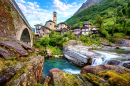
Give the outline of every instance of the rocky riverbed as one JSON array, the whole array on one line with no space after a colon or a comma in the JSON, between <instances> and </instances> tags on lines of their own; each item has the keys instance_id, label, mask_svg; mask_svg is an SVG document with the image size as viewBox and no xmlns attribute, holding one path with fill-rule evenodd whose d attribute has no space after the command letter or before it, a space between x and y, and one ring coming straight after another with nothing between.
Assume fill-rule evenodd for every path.
<instances>
[{"instance_id":1,"label":"rocky riverbed","mask_svg":"<svg viewBox=\"0 0 130 86\"><path fill-rule=\"evenodd\" d=\"M73 40L70 41L64 44L63 52L65 57L66 58L70 61L79 66L91 65L94 66L96 65L109 64L107 63L111 64L111 63L115 65L116 63L116 66L118 61L118 65L122 66L124 65L128 65L124 67L130 68L129 66L130 62L129 59L129 55L128 53L130 53L129 46L128 48L120 47L121 48L120 50L113 47L109 50L112 50L112 52L107 50L110 48L106 47L100 48L100 50L94 50L94 48L92 47L88 47L83 45L82 42ZM121 54L113 51L118 51L119 53L119 51L123 53L127 53L126 54ZM121 50L124 49L126 50Z\"/></svg>"}]
</instances>

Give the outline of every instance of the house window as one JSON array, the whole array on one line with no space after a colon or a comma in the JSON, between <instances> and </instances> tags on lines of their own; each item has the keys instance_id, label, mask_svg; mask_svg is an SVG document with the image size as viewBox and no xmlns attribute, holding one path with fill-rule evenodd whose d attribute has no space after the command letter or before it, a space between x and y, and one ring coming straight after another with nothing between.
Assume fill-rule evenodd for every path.
<instances>
[{"instance_id":1,"label":"house window","mask_svg":"<svg viewBox=\"0 0 130 86\"><path fill-rule=\"evenodd\" d=\"M52 25L51 22L50 25Z\"/></svg>"},{"instance_id":2,"label":"house window","mask_svg":"<svg viewBox=\"0 0 130 86\"><path fill-rule=\"evenodd\" d=\"M36 29L39 29L39 26L36 26Z\"/></svg>"},{"instance_id":3,"label":"house window","mask_svg":"<svg viewBox=\"0 0 130 86\"><path fill-rule=\"evenodd\" d=\"M39 29L36 29L36 33L39 33Z\"/></svg>"}]
</instances>

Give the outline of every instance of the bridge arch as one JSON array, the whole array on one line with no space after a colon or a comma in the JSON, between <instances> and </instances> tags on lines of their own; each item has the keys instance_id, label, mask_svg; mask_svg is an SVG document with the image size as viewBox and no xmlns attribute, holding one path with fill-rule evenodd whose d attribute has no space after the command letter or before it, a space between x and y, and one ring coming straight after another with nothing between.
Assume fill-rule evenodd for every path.
<instances>
[{"instance_id":1,"label":"bridge arch","mask_svg":"<svg viewBox=\"0 0 130 86\"><path fill-rule=\"evenodd\" d=\"M26 43L30 44L31 40L29 32L27 28L25 28L22 33L21 36L20 41L26 42Z\"/></svg>"},{"instance_id":2,"label":"bridge arch","mask_svg":"<svg viewBox=\"0 0 130 86\"><path fill-rule=\"evenodd\" d=\"M17 28L16 36L17 40L23 41L24 42L32 46L33 46L33 34L32 30L31 30L26 27L22 27L18 29Z\"/></svg>"}]
</instances>

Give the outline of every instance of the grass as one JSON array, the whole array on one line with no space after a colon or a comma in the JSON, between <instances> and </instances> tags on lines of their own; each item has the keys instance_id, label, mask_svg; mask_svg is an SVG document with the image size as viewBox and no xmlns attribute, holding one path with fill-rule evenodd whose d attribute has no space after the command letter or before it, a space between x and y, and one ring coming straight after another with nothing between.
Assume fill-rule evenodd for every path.
<instances>
[{"instance_id":1,"label":"grass","mask_svg":"<svg viewBox=\"0 0 130 86\"><path fill-rule=\"evenodd\" d=\"M104 19L104 26L109 25L114 25L114 22L115 20L116 22L116 18L114 17L112 18L110 18ZM114 19L114 21L112 20Z\"/></svg>"},{"instance_id":2,"label":"grass","mask_svg":"<svg viewBox=\"0 0 130 86\"><path fill-rule=\"evenodd\" d=\"M63 55L63 53L61 49L59 48L58 48L48 45L47 47L51 50L53 55Z\"/></svg>"}]
</instances>

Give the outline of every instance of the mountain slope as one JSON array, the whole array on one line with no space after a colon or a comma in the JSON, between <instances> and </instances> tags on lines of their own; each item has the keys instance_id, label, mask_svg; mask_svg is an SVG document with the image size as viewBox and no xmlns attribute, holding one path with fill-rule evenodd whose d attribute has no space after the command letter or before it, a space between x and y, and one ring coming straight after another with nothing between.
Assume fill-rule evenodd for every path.
<instances>
[{"instance_id":1,"label":"mountain slope","mask_svg":"<svg viewBox=\"0 0 130 86\"><path fill-rule=\"evenodd\" d=\"M68 25L72 26L79 23L84 23L86 21L92 21L93 23L93 19L94 21L96 17L100 15L101 16L107 18L111 18L113 14L114 16L116 12L116 8L119 6L123 6L124 3L128 3L128 0L107 0L103 2L104 3L94 5L90 7L88 7L88 8L73 16L65 21Z\"/></svg>"},{"instance_id":2,"label":"mountain slope","mask_svg":"<svg viewBox=\"0 0 130 86\"><path fill-rule=\"evenodd\" d=\"M82 4L82 5L74 15L75 15L89 7L96 4L100 3L101 1L105 1L103 0L87 0L86 2Z\"/></svg>"}]
</instances>

